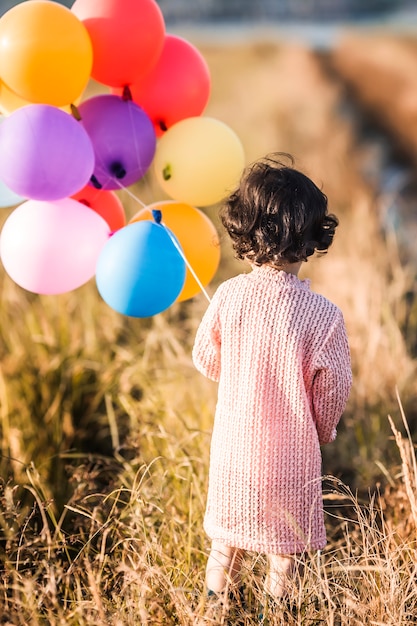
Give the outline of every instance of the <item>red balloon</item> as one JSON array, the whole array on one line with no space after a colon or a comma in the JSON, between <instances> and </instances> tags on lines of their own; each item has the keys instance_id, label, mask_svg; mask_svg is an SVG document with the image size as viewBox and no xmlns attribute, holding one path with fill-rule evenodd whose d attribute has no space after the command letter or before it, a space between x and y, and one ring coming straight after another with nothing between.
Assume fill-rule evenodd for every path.
<instances>
[{"instance_id":1,"label":"red balloon","mask_svg":"<svg viewBox=\"0 0 417 626\"><path fill-rule=\"evenodd\" d=\"M211 85L209 68L202 54L188 41L178 36L166 35L163 50L155 66L144 76L134 81L129 87L133 101L143 108L154 124L157 136L161 136L163 132L182 119L199 116L204 110L209 98ZM119 89L113 89L114 93L121 96L123 91Z\"/></svg>"},{"instance_id":2,"label":"red balloon","mask_svg":"<svg viewBox=\"0 0 417 626\"><path fill-rule=\"evenodd\" d=\"M97 81L112 87L122 87L130 84L149 71L157 61L162 51L165 34L165 25L163 15L155 0L75 0L71 10L84 24L91 38L93 49L93 66L91 76Z\"/></svg>"},{"instance_id":3,"label":"red balloon","mask_svg":"<svg viewBox=\"0 0 417 626\"><path fill-rule=\"evenodd\" d=\"M95 188L87 184L84 188L72 196L73 199L89 207L101 216L107 223L113 232L120 229L126 225L126 218L123 206L121 202L115 193L111 191L101 190Z\"/></svg>"}]
</instances>

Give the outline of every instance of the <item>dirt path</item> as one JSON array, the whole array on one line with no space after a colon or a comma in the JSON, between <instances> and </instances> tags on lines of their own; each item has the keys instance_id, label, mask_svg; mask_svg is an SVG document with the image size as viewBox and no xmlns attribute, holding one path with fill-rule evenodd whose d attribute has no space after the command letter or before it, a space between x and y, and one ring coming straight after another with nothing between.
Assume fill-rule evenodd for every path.
<instances>
[{"instance_id":1,"label":"dirt path","mask_svg":"<svg viewBox=\"0 0 417 626\"><path fill-rule=\"evenodd\" d=\"M341 39L330 58L334 68L352 91L359 104L384 127L398 146L417 167L417 39L409 37L377 34L372 35L350 33Z\"/></svg>"}]
</instances>

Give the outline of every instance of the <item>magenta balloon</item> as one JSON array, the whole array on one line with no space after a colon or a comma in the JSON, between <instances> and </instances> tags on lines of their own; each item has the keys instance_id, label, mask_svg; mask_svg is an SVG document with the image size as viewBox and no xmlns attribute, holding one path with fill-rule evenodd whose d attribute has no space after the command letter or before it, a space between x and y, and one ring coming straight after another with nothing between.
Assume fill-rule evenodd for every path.
<instances>
[{"instance_id":1,"label":"magenta balloon","mask_svg":"<svg viewBox=\"0 0 417 626\"><path fill-rule=\"evenodd\" d=\"M15 283L31 292L48 295L64 293L80 287L95 275L97 261L101 251L109 239L110 228L104 219L85 205L69 198L50 202L30 200L23 203L12 212L4 223L0 238L0 257L6 271Z\"/></svg>"},{"instance_id":2,"label":"magenta balloon","mask_svg":"<svg viewBox=\"0 0 417 626\"><path fill-rule=\"evenodd\" d=\"M103 189L119 189L130 185L142 178L151 164L156 150L156 137L153 125L147 114L135 103L118 96L105 94L97 96L83 102L78 108L81 118L81 122L90 137L95 153L95 161L94 176Z\"/></svg>"},{"instance_id":3,"label":"magenta balloon","mask_svg":"<svg viewBox=\"0 0 417 626\"><path fill-rule=\"evenodd\" d=\"M51 201L69 196L75 193L89 181L94 169L94 151L88 135L82 125L66 112L51 105L31 104L15 111L0 124L0 178L10 190L23 197L38 200Z\"/></svg>"}]
</instances>

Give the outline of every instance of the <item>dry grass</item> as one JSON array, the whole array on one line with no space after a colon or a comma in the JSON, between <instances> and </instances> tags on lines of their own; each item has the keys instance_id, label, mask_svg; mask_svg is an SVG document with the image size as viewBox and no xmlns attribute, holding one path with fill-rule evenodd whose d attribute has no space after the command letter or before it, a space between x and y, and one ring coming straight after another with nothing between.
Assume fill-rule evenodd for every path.
<instances>
[{"instance_id":1,"label":"dry grass","mask_svg":"<svg viewBox=\"0 0 417 626\"><path fill-rule=\"evenodd\" d=\"M149 425L141 427L144 453L159 454L148 464L143 463L142 453L127 461L118 455L113 461L86 460L78 466L73 478L77 486L60 519L56 519L34 468L28 468L28 489L33 503L25 511L18 501L17 487L4 486L1 523L7 538L3 576L3 614L13 624L84 624L102 626L106 624L196 624L204 613L202 574L207 546L201 531L207 459L200 454L208 434L177 429L175 433ZM329 546L323 553L307 559L300 587L291 597L298 613L293 619L274 607L269 613L270 624L412 624L417 608L415 546L415 519L409 515L406 535L399 533L382 494L361 502L345 485L333 479L327 481L325 503L329 513ZM263 601L262 591L263 559L254 555L246 558L244 575L248 605L242 616L246 625L256 624L259 606ZM395 480L395 507L401 497L407 505L404 515L415 505L416 476L406 439L398 438L399 448L403 456L403 474ZM95 490L102 479L107 489ZM413 494L412 504L408 498L410 484Z\"/></svg>"},{"instance_id":2,"label":"dry grass","mask_svg":"<svg viewBox=\"0 0 417 626\"><path fill-rule=\"evenodd\" d=\"M72 294L52 298L27 295L3 276L0 318L0 371L2 495L0 552L2 563L0 621L16 625L115 625L195 624L203 612L204 564L209 542L202 531L211 423L216 399L216 386L196 373L189 358L193 335L206 303L202 295L149 320L128 320L111 311L100 299L91 283ZM339 118L340 88L328 78L313 55L301 47L263 43L200 46L212 70L213 94L207 113L226 121L241 136L249 161L269 151L293 152L298 165L323 186L341 222L335 245L327 257L310 262L303 272L312 278L313 287L343 307L351 342L355 384L338 440L325 451L325 472L339 477L324 481L329 545L323 553L308 560L300 589L293 597L299 613L294 619L272 610L271 624L410 624L417 612L416 575L416 464L413 441L399 433L405 431L397 390L412 429L414 417L410 410L415 394L415 361L405 341L405 297L413 278L412 270L400 262L396 241L382 236L378 213L381 201L360 176L360 159L348 120ZM243 618L246 624L256 624L264 564L261 557L249 556L245 564L249 606ZM223 241L223 263L214 283L244 268L232 259L228 241ZM133 191L145 202L158 200L158 190L150 176ZM121 192L129 214L138 210L132 198ZM215 206L209 212L215 221Z\"/></svg>"}]
</instances>

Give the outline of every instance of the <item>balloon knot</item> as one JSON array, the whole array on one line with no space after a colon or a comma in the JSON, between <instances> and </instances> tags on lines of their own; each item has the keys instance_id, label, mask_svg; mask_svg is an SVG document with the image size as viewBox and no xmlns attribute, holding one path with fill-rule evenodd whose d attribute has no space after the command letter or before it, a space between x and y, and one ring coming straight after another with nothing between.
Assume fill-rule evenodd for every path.
<instances>
[{"instance_id":1,"label":"balloon knot","mask_svg":"<svg viewBox=\"0 0 417 626\"><path fill-rule=\"evenodd\" d=\"M77 121L81 121L82 119L81 115L78 109L75 105L71 103L70 106L71 113L72 115L76 120Z\"/></svg>"},{"instance_id":2,"label":"balloon knot","mask_svg":"<svg viewBox=\"0 0 417 626\"><path fill-rule=\"evenodd\" d=\"M158 224L160 224L162 219L162 212L159 210L154 210L156 209L152 210L152 215L154 219L154 221Z\"/></svg>"},{"instance_id":3,"label":"balloon knot","mask_svg":"<svg viewBox=\"0 0 417 626\"><path fill-rule=\"evenodd\" d=\"M163 178L166 181L170 179L172 175L171 167L170 165L166 165L162 172Z\"/></svg>"},{"instance_id":4,"label":"balloon knot","mask_svg":"<svg viewBox=\"0 0 417 626\"><path fill-rule=\"evenodd\" d=\"M158 120L158 124L160 129L164 132L168 130L168 128L164 120Z\"/></svg>"},{"instance_id":5,"label":"balloon knot","mask_svg":"<svg viewBox=\"0 0 417 626\"><path fill-rule=\"evenodd\" d=\"M93 174L90 179L92 186L93 186L97 189L102 189L102 185L101 184L98 180L94 174Z\"/></svg>"},{"instance_id":6,"label":"balloon knot","mask_svg":"<svg viewBox=\"0 0 417 626\"><path fill-rule=\"evenodd\" d=\"M132 101L132 94L129 86L127 85L126 85L123 87L122 98L124 101Z\"/></svg>"},{"instance_id":7,"label":"balloon knot","mask_svg":"<svg viewBox=\"0 0 417 626\"><path fill-rule=\"evenodd\" d=\"M120 162L113 162L115 163L111 164L110 169L112 173L117 179L121 179L125 177L126 175L126 171L125 169Z\"/></svg>"}]
</instances>

